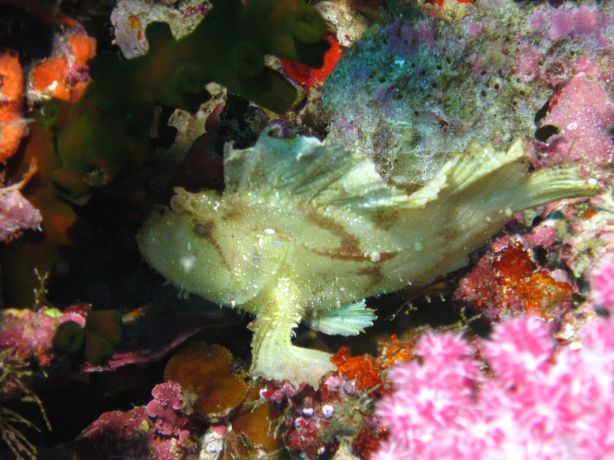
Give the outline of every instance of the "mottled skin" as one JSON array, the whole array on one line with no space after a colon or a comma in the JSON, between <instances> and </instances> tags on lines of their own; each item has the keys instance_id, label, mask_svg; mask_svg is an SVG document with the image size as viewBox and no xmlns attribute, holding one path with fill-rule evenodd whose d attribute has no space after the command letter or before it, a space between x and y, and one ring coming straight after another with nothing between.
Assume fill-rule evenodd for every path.
<instances>
[{"instance_id":1,"label":"mottled skin","mask_svg":"<svg viewBox=\"0 0 614 460\"><path fill-rule=\"evenodd\" d=\"M410 283L422 284L465 264L465 257L503 227L515 211L564 197L596 193L599 188L586 182L575 167L565 167L528 174L521 144L517 143L506 153L495 152L492 148L473 146L447 163L438 175L411 196L384 183L369 159L303 136L292 140L273 139L265 131L254 148L243 151L228 149L225 156L226 190L221 196L213 192L192 194L178 188L169 209L151 216L137 237L144 257L175 285L225 306L238 307L257 316L250 327L254 332L252 374L313 383L332 366L327 353L295 347L291 343L292 329L304 318L344 311L342 307L368 297L400 289ZM341 317L356 334L371 321Z\"/></svg>"}]
</instances>

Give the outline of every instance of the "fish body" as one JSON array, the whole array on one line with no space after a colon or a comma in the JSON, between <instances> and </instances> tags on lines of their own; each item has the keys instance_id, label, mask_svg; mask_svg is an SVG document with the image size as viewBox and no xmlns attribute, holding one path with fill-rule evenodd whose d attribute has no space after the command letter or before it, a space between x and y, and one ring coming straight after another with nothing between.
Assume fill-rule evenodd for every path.
<instances>
[{"instance_id":1,"label":"fish body","mask_svg":"<svg viewBox=\"0 0 614 460\"><path fill-rule=\"evenodd\" d=\"M577 167L550 168L529 174L521 142L517 142L506 152L497 152L491 147L474 145L448 161L430 181L411 194L384 181L369 158L307 136L278 140L265 130L254 147L242 151L227 147L224 166L226 187L222 195L212 191L193 194L178 188L169 207L151 216L137 236L141 251L150 264L177 286L224 306L240 308L257 316L250 328L254 331L252 373L259 376L315 383L322 374L333 368L327 353L296 347L291 342L292 330L301 320L316 329L332 334L355 335L371 324L375 316L364 304L364 298L398 290L409 284L422 284L465 264L467 254L476 249L508 222L513 212L565 197L598 193L599 187L583 179Z\"/></svg>"}]
</instances>

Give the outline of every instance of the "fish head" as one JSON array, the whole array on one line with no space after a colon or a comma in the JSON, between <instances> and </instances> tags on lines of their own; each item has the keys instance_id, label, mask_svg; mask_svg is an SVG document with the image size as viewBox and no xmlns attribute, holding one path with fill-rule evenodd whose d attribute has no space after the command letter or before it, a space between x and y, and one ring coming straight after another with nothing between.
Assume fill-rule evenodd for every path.
<instances>
[{"instance_id":1,"label":"fish head","mask_svg":"<svg viewBox=\"0 0 614 460\"><path fill-rule=\"evenodd\" d=\"M220 305L238 307L255 298L275 278L279 254L274 235L256 234L246 218L236 217L230 220L224 210L223 198L213 192L191 193L179 188L168 207L153 213L144 224L137 237L141 252L146 260L172 283L183 290L197 294Z\"/></svg>"}]
</instances>

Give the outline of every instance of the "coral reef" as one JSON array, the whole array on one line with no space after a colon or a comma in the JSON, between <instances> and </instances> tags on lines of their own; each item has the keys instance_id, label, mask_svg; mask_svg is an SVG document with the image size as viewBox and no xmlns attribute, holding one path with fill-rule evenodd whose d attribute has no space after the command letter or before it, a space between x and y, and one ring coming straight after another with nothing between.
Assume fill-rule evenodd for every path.
<instances>
[{"instance_id":1,"label":"coral reef","mask_svg":"<svg viewBox=\"0 0 614 460\"><path fill-rule=\"evenodd\" d=\"M141 167L147 156L157 105L194 111L207 96L205 83L215 81L271 110L282 112L288 109L296 100L296 90L282 75L265 66L264 54L273 54L317 67L322 64L322 55L330 45L323 39L325 24L317 12L300 1L289 0L275 5L262 1L245 6L240 2L223 2L203 16L209 9L192 7L190 15L200 17L198 24L190 32L175 40L167 22L152 22L142 36L149 43L147 53L123 61L108 49L96 57L96 42L76 20L70 21L63 34L55 37L52 56L36 64L29 74L28 99L29 104L43 102L34 113L36 122L14 177L17 182L36 163L34 179L24 192L26 197L42 214L45 239L36 244L17 247L10 259L34 258L38 271L50 273L60 261L60 246L76 246L89 230L73 207L88 200L91 190L113 183L128 164ZM17 148L25 129L25 122L21 117L22 74L15 54L5 54L2 64L7 73L0 123L6 133L5 155L1 159L6 160ZM15 299L28 305L34 300L20 292L31 292L35 281L30 270L21 269L11 275ZM136 195L140 192L137 180L129 191ZM161 8L168 16L174 9ZM253 18L267 17L265 22Z\"/></svg>"},{"instance_id":2,"label":"coral reef","mask_svg":"<svg viewBox=\"0 0 614 460\"><path fill-rule=\"evenodd\" d=\"M579 70L573 77L557 88L549 102L546 116L542 119L536 135L535 148L535 163L540 167L557 164L567 161L589 161L594 165L605 166L613 162L613 153L611 133L607 130L614 124L613 105L611 96L606 87L600 80L602 78L591 61L581 64L590 68L583 71ZM544 133L549 126L553 131L546 139L538 137L539 133Z\"/></svg>"},{"instance_id":3,"label":"coral reef","mask_svg":"<svg viewBox=\"0 0 614 460\"><path fill-rule=\"evenodd\" d=\"M612 165L614 158L614 3L594 0L126 0L78 1L0 0L0 391L0 458L99 458L232 460L237 459L574 458L612 457L614 285L614 205Z\"/></svg>"},{"instance_id":4,"label":"coral reef","mask_svg":"<svg viewBox=\"0 0 614 460\"><path fill-rule=\"evenodd\" d=\"M86 316L78 309L63 312L56 309L44 307L37 311L21 309L5 309L1 311L0 345L1 349L12 349L19 358L25 361L36 359L40 365L45 366L49 363L53 354L53 343L57 328L67 322L73 322L84 328L86 321Z\"/></svg>"},{"instance_id":5,"label":"coral reef","mask_svg":"<svg viewBox=\"0 0 614 460\"><path fill-rule=\"evenodd\" d=\"M280 61L285 73L289 78L305 88L308 89L318 84L322 84L334 69L342 54L342 50L336 38L332 34L328 34L323 37L330 45L329 50L324 54L323 61L323 65L319 68L314 69L300 63L285 59L281 59Z\"/></svg>"},{"instance_id":6,"label":"coral reef","mask_svg":"<svg viewBox=\"0 0 614 460\"><path fill-rule=\"evenodd\" d=\"M323 52L328 48L328 43L322 39L326 26L316 11L298 1L288 0L274 5L265 1L256 1L247 6L238 1L221 2L207 14L190 34L175 40L168 23L152 22L144 32L150 47L147 53L122 62L109 53L100 54L91 64L94 78L81 99L74 106L57 103L45 110L42 121L54 130L60 166L53 173L53 183L72 199L80 198L91 188L108 184L130 158L136 162L147 145L154 114L154 104L194 111L203 100L204 86L208 81L215 81L271 110L283 112L291 106L297 96L294 87L281 76L264 65L264 54L272 54L317 66L321 65ZM257 17L266 17L269 21L261 22Z\"/></svg>"},{"instance_id":7,"label":"coral reef","mask_svg":"<svg viewBox=\"0 0 614 460\"><path fill-rule=\"evenodd\" d=\"M600 265L593 271L590 279L592 296L592 300L595 306L605 309L611 313L614 308L614 258L610 255L609 257L602 261Z\"/></svg>"},{"instance_id":8,"label":"coral reef","mask_svg":"<svg viewBox=\"0 0 614 460\"><path fill-rule=\"evenodd\" d=\"M181 38L193 31L201 21L203 17L211 7L211 3L205 0L185 0L169 3L148 3L141 0L119 0L112 12L110 18L115 30L115 39L122 52L123 56L129 59L146 54L150 48L145 32L148 25L155 22L166 22L169 26L174 37Z\"/></svg>"},{"instance_id":9,"label":"coral reef","mask_svg":"<svg viewBox=\"0 0 614 460\"><path fill-rule=\"evenodd\" d=\"M103 363L110 359L121 342L123 334L121 320L121 313L117 310L91 310L88 306L78 305L64 310L64 312L76 310L86 315L85 324L69 320L58 325L53 340L53 345L56 350L74 355L81 351L86 361L93 364Z\"/></svg>"},{"instance_id":10,"label":"coral reef","mask_svg":"<svg viewBox=\"0 0 614 460\"><path fill-rule=\"evenodd\" d=\"M116 456L128 456L141 459L149 458L157 460L184 459L196 451L196 441L190 438L190 433L186 428L189 420L184 411L184 403L180 385L172 381L155 386L151 392L153 399L144 407L137 407L126 412L115 411L102 414L100 418L84 430L74 442L72 447L74 459L106 459Z\"/></svg>"},{"instance_id":11,"label":"coral reef","mask_svg":"<svg viewBox=\"0 0 614 460\"><path fill-rule=\"evenodd\" d=\"M506 148L519 136L530 140L535 164L539 166L559 164L566 160L581 160L588 165L605 165L612 161L614 152L608 131L612 115L612 90L608 83L611 73L612 35L610 7L586 6L575 8L569 3L558 9L545 3L538 6L506 1L484 0L463 6L468 14L461 19L446 22L436 18L418 18L410 22L394 20L375 32L367 34L345 54L323 87L323 102L330 115L330 138L372 156L391 180L404 185L427 180L440 168L450 152L461 151L472 142L491 142L499 148ZM455 2L427 2L438 8Z\"/></svg>"},{"instance_id":12,"label":"coral reef","mask_svg":"<svg viewBox=\"0 0 614 460\"><path fill-rule=\"evenodd\" d=\"M40 62L32 69L29 76L28 95L29 101L37 101L51 99L57 99L69 102L78 102L90 82L88 63L96 54L96 40L88 35L82 27L67 28L67 32L54 43L54 53L51 57Z\"/></svg>"}]
</instances>

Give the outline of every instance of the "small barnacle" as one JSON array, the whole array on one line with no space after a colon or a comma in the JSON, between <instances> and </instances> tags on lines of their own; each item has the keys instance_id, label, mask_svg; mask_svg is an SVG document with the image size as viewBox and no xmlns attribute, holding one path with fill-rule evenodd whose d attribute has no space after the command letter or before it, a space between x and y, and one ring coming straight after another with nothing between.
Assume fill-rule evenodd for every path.
<instances>
[{"instance_id":1,"label":"small barnacle","mask_svg":"<svg viewBox=\"0 0 614 460\"><path fill-rule=\"evenodd\" d=\"M323 374L333 369L329 354L292 345L292 330L301 322L328 334L356 335L372 324L375 315L362 299L403 288L409 284L420 285L466 264L467 255L504 227L515 212L566 197L597 194L601 188L584 179L578 166L547 168L529 173L522 143L517 140L506 153L489 146L470 145L466 151L450 158L430 181L401 190L383 180L370 157L315 138L299 136L289 140L272 137L266 129L254 147L244 150L226 149L224 165L225 189L222 195L209 191L192 194L178 188L170 211L162 216L154 212L138 234L139 248L149 263L179 287L224 306L236 306L256 316L249 327L253 332L251 373L256 376L315 384ZM189 271L181 270L180 260L188 255L198 260ZM210 222L210 227L195 232L194 222ZM390 217L384 226L380 221L382 215ZM276 230L263 235L263 228Z\"/></svg>"}]
</instances>

